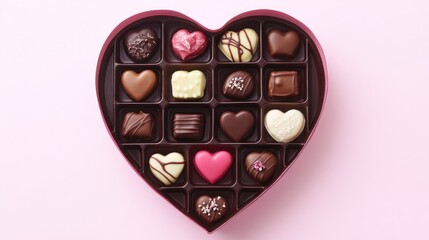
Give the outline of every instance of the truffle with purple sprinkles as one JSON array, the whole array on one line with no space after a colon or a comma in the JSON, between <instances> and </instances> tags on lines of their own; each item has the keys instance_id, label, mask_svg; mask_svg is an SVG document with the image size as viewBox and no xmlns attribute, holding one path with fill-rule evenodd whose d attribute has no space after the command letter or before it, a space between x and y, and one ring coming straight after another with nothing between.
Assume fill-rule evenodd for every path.
<instances>
[{"instance_id":1,"label":"truffle with purple sprinkles","mask_svg":"<svg viewBox=\"0 0 429 240\"><path fill-rule=\"evenodd\" d=\"M214 223L220 220L226 213L228 209L228 205L226 201L223 197L220 196L212 197L205 195L201 195L196 201L195 205L195 209L199 217L205 221L206 222L210 224Z\"/></svg>"}]
</instances>

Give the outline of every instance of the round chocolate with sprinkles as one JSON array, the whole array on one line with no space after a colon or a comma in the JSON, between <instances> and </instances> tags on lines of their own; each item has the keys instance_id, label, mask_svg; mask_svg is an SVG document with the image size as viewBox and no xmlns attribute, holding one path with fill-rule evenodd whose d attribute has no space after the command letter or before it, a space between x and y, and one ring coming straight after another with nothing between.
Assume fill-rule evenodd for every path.
<instances>
[{"instance_id":1,"label":"round chocolate with sprinkles","mask_svg":"<svg viewBox=\"0 0 429 240\"><path fill-rule=\"evenodd\" d=\"M223 87L222 92L225 96L230 98L237 99L245 99L252 95L253 91L254 91L255 85L253 77L251 74L245 71L235 71L226 77Z\"/></svg>"},{"instance_id":2,"label":"round chocolate with sprinkles","mask_svg":"<svg viewBox=\"0 0 429 240\"><path fill-rule=\"evenodd\" d=\"M261 183L267 182L274 174L277 168L278 162L278 158L270 152L264 151L262 152L252 152L247 155L245 159L245 166L247 174L253 179Z\"/></svg>"},{"instance_id":3,"label":"round chocolate with sprinkles","mask_svg":"<svg viewBox=\"0 0 429 240\"><path fill-rule=\"evenodd\" d=\"M226 213L228 209L228 205L225 199L226 198L224 198L220 196L212 197L205 195L201 195L197 200L195 204L195 208L197 213L199 217L209 224L214 223L220 220Z\"/></svg>"},{"instance_id":4,"label":"round chocolate with sprinkles","mask_svg":"<svg viewBox=\"0 0 429 240\"><path fill-rule=\"evenodd\" d=\"M159 40L156 34L152 29L148 28L144 28L140 30L128 32L125 36L124 41L124 45L127 55L134 61L139 62L143 62L147 60L154 55L158 48Z\"/></svg>"}]
</instances>

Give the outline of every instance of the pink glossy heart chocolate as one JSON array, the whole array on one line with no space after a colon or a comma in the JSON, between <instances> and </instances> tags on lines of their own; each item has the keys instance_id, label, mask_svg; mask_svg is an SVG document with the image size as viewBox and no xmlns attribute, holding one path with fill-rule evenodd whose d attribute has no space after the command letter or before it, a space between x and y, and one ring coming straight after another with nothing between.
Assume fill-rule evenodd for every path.
<instances>
[{"instance_id":1,"label":"pink glossy heart chocolate","mask_svg":"<svg viewBox=\"0 0 429 240\"><path fill-rule=\"evenodd\" d=\"M326 66L321 47L312 33L304 24L281 12L260 10L244 13L232 19L219 29L211 30L180 13L169 11L154 11L138 14L122 22L109 36L101 51L97 68L97 95L102 115L111 137L132 167L154 190L186 216L209 232L214 231L254 201L271 187L290 167L302 151L314 132L324 104L327 86ZM139 73L151 70L157 78L156 84L146 80L133 84L121 81L122 74L130 71ZM270 41L268 34L273 31L288 32L293 31L296 35L293 40ZM277 51L287 49L286 54L270 54L269 49ZM166 161L161 161L163 156L182 156ZM271 87L269 78L273 75L284 77L275 79ZM279 73L293 73L294 81L289 81L288 76ZM130 129L139 134L121 134ZM252 92L247 89L249 78L252 83ZM159 163L154 170L153 163L157 158ZM276 117L275 113L282 113L282 117ZM155 38L160 43L153 46ZM164 176L173 181L164 181ZM181 97L172 94L180 92ZM135 116L131 122L129 116ZM220 23L226 19L218 19Z\"/></svg>"},{"instance_id":2,"label":"pink glossy heart chocolate","mask_svg":"<svg viewBox=\"0 0 429 240\"><path fill-rule=\"evenodd\" d=\"M212 154L207 151L199 151L195 156L194 160L194 164L197 170L202 177L210 183L214 184L223 177L230 167L232 163L232 157L230 153L226 151L220 151Z\"/></svg>"}]
</instances>

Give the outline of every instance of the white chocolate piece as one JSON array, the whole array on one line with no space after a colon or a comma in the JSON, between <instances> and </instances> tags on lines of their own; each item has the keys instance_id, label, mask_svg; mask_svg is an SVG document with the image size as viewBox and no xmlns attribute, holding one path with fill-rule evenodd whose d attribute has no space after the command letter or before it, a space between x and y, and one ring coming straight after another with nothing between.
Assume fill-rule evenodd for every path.
<instances>
[{"instance_id":1,"label":"white chocolate piece","mask_svg":"<svg viewBox=\"0 0 429 240\"><path fill-rule=\"evenodd\" d=\"M264 121L265 127L272 138L279 142L287 143L292 141L300 135L303 130L305 126L305 118L303 114L298 110L292 109L286 112L285 113L277 109L273 109L268 112L265 116L265 120Z\"/></svg>"},{"instance_id":2,"label":"white chocolate piece","mask_svg":"<svg viewBox=\"0 0 429 240\"><path fill-rule=\"evenodd\" d=\"M179 99L198 99L204 97L204 91L206 84L206 78L203 72L198 70L194 70L190 72L186 71L175 71L172 76L171 80L172 90L172 94L174 98Z\"/></svg>"},{"instance_id":3,"label":"white chocolate piece","mask_svg":"<svg viewBox=\"0 0 429 240\"><path fill-rule=\"evenodd\" d=\"M184 158L181 154L176 152L172 152L165 156L157 153L152 155L149 161L150 169L153 175L165 185L170 185L174 183L178 178L183 170L185 163Z\"/></svg>"},{"instance_id":4,"label":"white chocolate piece","mask_svg":"<svg viewBox=\"0 0 429 240\"><path fill-rule=\"evenodd\" d=\"M249 62L252 58L256 51L258 46L259 38L258 34L254 30L250 28L246 28L241 30L237 33L238 32L229 31L223 34L219 42L218 47L221 51L230 61L235 62Z\"/></svg>"}]
</instances>

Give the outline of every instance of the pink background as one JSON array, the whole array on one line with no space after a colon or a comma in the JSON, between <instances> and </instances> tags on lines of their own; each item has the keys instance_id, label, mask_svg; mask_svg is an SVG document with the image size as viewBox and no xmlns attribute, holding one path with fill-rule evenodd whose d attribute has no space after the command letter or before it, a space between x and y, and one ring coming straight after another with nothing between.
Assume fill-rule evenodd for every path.
<instances>
[{"instance_id":1,"label":"pink background","mask_svg":"<svg viewBox=\"0 0 429 240\"><path fill-rule=\"evenodd\" d=\"M2 0L0 4L0 150L0 239L279 239L414 239L429 239L429 126L429 33L428 2L423 0L393 1L362 0L358 1L317 0L313 1L243 1L219 0L198 5L195 1L182 2L166 0L146 1L68 1L42 0L36 1ZM99 112L95 92L95 67L100 49L111 30L124 19L138 12L155 9L170 9L180 11L211 28L217 28L232 17L244 11L265 8L283 11L299 19L312 29L324 48L329 69L329 89L326 107L314 136L305 151L287 174L259 200L211 236L154 193L130 168L109 137Z\"/></svg>"}]
</instances>

